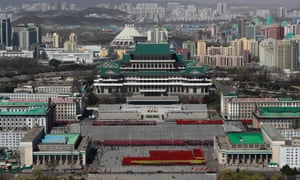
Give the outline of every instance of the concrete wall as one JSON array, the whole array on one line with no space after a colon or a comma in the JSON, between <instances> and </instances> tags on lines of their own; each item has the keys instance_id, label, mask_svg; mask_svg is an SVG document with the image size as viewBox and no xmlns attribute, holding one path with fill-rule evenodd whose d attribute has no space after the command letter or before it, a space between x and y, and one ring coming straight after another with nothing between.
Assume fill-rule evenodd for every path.
<instances>
[{"instance_id":1,"label":"concrete wall","mask_svg":"<svg viewBox=\"0 0 300 180\"><path fill-rule=\"evenodd\" d=\"M74 150L74 145L60 144L39 144L38 146L40 151L70 151Z\"/></svg>"},{"instance_id":2,"label":"concrete wall","mask_svg":"<svg viewBox=\"0 0 300 180\"><path fill-rule=\"evenodd\" d=\"M32 153L33 151L33 147L32 142L21 142L20 145L19 149L20 153L20 160L21 165L32 165L33 163L33 157Z\"/></svg>"}]
</instances>

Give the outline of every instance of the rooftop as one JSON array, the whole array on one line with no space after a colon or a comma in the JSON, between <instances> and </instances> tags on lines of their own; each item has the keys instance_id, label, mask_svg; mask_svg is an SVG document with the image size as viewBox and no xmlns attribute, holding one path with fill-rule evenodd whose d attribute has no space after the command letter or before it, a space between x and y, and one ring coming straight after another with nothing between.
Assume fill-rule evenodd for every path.
<instances>
[{"instance_id":1,"label":"rooftop","mask_svg":"<svg viewBox=\"0 0 300 180\"><path fill-rule=\"evenodd\" d=\"M45 130L42 128L34 128L30 130L29 130L26 134L22 139L21 141L24 142L32 142L38 135L39 134Z\"/></svg>"},{"instance_id":2,"label":"rooftop","mask_svg":"<svg viewBox=\"0 0 300 180\"><path fill-rule=\"evenodd\" d=\"M259 114L260 116L275 117L300 117L300 107L259 107Z\"/></svg>"},{"instance_id":3,"label":"rooftop","mask_svg":"<svg viewBox=\"0 0 300 180\"><path fill-rule=\"evenodd\" d=\"M263 141L262 133L258 133L244 132L237 132L233 133L227 133L227 136L231 144L235 145L240 144L264 144L264 139Z\"/></svg>"},{"instance_id":4,"label":"rooftop","mask_svg":"<svg viewBox=\"0 0 300 180\"><path fill-rule=\"evenodd\" d=\"M272 141L284 141L284 138L283 137L277 128L276 129L273 125L269 124L262 124L261 128L267 135Z\"/></svg>"},{"instance_id":5,"label":"rooftop","mask_svg":"<svg viewBox=\"0 0 300 180\"><path fill-rule=\"evenodd\" d=\"M162 43L158 44L154 43L138 43L137 42L135 51L130 52L133 54L158 54L162 55L169 54L175 54L175 52L174 51L170 51L170 44L168 43Z\"/></svg>"},{"instance_id":6,"label":"rooftop","mask_svg":"<svg viewBox=\"0 0 300 180\"><path fill-rule=\"evenodd\" d=\"M66 144L71 145L75 144L79 136L79 134L49 134L45 135L43 139L41 141L42 144Z\"/></svg>"},{"instance_id":7,"label":"rooftop","mask_svg":"<svg viewBox=\"0 0 300 180\"><path fill-rule=\"evenodd\" d=\"M13 115L14 116L23 116L21 115L25 116L36 115L36 116L41 115L46 115L47 113L47 108L43 108L43 107L41 108L37 108L29 109L25 111L0 111L0 115L9 116Z\"/></svg>"}]
</instances>

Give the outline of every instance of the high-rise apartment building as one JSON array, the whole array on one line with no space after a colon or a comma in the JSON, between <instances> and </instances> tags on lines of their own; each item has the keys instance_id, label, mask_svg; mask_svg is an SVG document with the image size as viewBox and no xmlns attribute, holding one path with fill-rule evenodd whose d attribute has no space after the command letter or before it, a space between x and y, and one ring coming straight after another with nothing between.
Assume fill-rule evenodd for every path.
<instances>
[{"instance_id":1,"label":"high-rise apartment building","mask_svg":"<svg viewBox=\"0 0 300 180\"><path fill-rule=\"evenodd\" d=\"M219 2L221 3L217 3L217 11L218 15L221 15L219 16L226 14L227 12L227 4L223 2Z\"/></svg>"},{"instance_id":2,"label":"high-rise apartment building","mask_svg":"<svg viewBox=\"0 0 300 180\"><path fill-rule=\"evenodd\" d=\"M246 33L245 28L246 30L246 25L244 17L243 17L239 19L238 24L238 34L240 38L245 37L246 37Z\"/></svg>"},{"instance_id":3,"label":"high-rise apartment building","mask_svg":"<svg viewBox=\"0 0 300 180\"><path fill-rule=\"evenodd\" d=\"M53 33L52 41L53 43L53 48L59 48L60 46L60 37L58 33Z\"/></svg>"},{"instance_id":4,"label":"high-rise apartment building","mask_svg":"<svg viewBox=\"0 0 300 180\"><path fill-rule=\"evenodd\" d=\"M260 64L272 67L277 67L281 69L286 70L293 72L294 71L299 70L299 66L298 57L299 51L298 44L296 41L292 40L284 40L266 39L261 42L259 46L259 50Z\"/></svg>"},{"instance_id":5,"label":"high-rise apartment building","mask_svg":"<svg viewBox=\"0 0 300 180\"><path fill-rule=\"evenodd\" d=\"M71 33L69 36L69 40L64 43L64 50L67 51L76 51L77 49L77 35L75 33Z\"/></svg>"},{"instance_id":6,"label":"high-rise apartment building","mask_svg":"<svg viewBox=\"0 0 300 180\"><path fill-rule=\"evenodd\" d=\"M235 48L233 49L235 50L233 55L239 56L242 55L243 49L244 51L243 47L244 43L243 42L241 39L236 39L233 41L231 41L230 45Z\"/></svg>"},{"instance_id":7,"label":"high-rise apartment building","mask_svg":"<svg viewBox=\"0 0 300 180\"><path fill-rule=\"evenodd\" d=\"M15 49L28 50L32 50L37 52L39 47L41 43L41 29L39 26L32 24L22 24L15 26L13 29L13 45Z\"/></svg>"},{"instance_id":8,"label":"high-rise apartment building","mask_svg":"<svg viewBox=\"0 0 300 180\"><path fill-rule=\"evenodd\" d=\"M182 46L184 50L185 49L188 49L190 53L190 56L193 57L196 55L196 45L194 41L189 41L191 40L183 42Z\"/></svg>"},{"instance_id":9,"label":"high-rise apartment building","mask_svg":"<svg viewBox=\"0 0 300 180\"><path fill-rule=\"evenodd\" d=\"M251 56L252 57L258 57L259 55L259 48L258 41L254 39L250 39L248 42L248 49Z\"/></svg>"},{"instance_id":10,"label":"high-rise apartment building","mask_svg":"<svg viewBox=\"0 0 300 180\"><path fill-rule=\"evenodd\" d=\"M278 7L277 12L277 16L280 18L285 18L287 13L287 9L283 7Z\"/></svg>"},{"instance_id":11,"label":"high-rise apartment building","mask_svg":"<svg viewBox=\"0 0 300 180\"><path fill-rule=\"evenodd\" d=\"M10 18L3 18L1 21L0 28L1 26L1 44L3 48L8 47L12 46L11 45L11 38L12 38L11 36L12 32Z\"/></svg>"},{"instance_id":12,"label":"high-rise apartment building","mask_svg":"<svg viewBox=\"0 0 300 180\"><path fill-rule=\"evenodd\" d=\"M256 27L257 29L256 25L251 23L252 24L247 24L246 27L246 37L249 39L256 39Z\"/></svg>"},{"instance_id":13,"label":"high-rise apartment building","mask_svg":"<svg viewBox=\"0 0 300 180\"><path fill-rule=\"evenodd\" d=\"M283 39L284 35L284 31L283 27L282 27L279 25L272 25L274 26L269 26L262 30L262 32L266 39L267 38L271 38L279 40L279 39Z\"/></svg>"},{"instance_id":14,"label":"high-rise apartment building","mask_svg":"<svg viewBox=\"0 0 300 180\"><path fill-rule=\"evenodd\" d=\"M149 42L158 43L167 42L168 40L168 33L166 29L157 27L152 28L154 29L148 31L147 34L147 41Z\"/></svg>"},{"instance_id":15,"label":"high-rise apartment building","mask_svg":"<svg viewBox=\"0 0 300 180\"><path fill-rule=\"evenodd\" d=\"M206 52L206 41L202 40L198 40L197 43L197 56L200 56L208 54Z\"/></svg>"}]
</instances>

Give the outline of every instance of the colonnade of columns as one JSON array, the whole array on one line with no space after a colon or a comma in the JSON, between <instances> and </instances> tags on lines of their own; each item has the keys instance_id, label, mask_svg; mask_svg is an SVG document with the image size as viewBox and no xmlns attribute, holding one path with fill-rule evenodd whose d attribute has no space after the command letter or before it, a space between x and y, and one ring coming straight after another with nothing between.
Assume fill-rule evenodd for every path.
<instances>
[{"instance_id":1,"label":"colonnade of columns","mask_svg":"<svg viewBox=\"0 0 300 180\"><path fill-rule=\"evenodd\" d=\"M144 86L146 87L140 86L130 86L132 87L127 87L127 89L123 92L126 93L134 93L138 94L140 93L139 90L142 89L166 89L168 93L173 94L171 93L178 94L203 94L203 95L208 93L207 89L204 87L184 87L166 86L148 86L150 87ZM123 87L96 87L96 93L102 94L117 93L122 93L123 91Z\"/></svg>"},{"instance_id":2,"label":"colonnade of columns","mask_svg":"<svg viewBox=\"0 0 300 180\"><path fill-rule=\"evenodd\" d=\"M80 157L80 155L39 155L37 156L33 156L33 165L40 166L46 166L44 167L51 166L72 166L80 166L82 165L82 161Z\"/></svg>"},{"instance_id":3,"label":"colonnade of columns","mask_svg":"<svg viewBox=\"0 0 300 180\"><path fill-rule=\"evenodd\" d=\"M270 154L228 154L227 157L227 164L266 164L271 161L272 157L272 155Z\"/></svg>"}]
</instances>

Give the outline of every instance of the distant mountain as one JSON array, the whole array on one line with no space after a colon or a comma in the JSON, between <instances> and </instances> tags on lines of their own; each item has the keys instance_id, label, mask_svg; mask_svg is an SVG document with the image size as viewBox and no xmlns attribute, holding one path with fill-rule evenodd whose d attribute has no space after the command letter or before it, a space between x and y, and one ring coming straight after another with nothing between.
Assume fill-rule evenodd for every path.
<instances>
[{"instance_id":1,"label":"distant mountain","mask_svg":"<svg viewBox=\"0 0 300 180\"><path fill-rule=\"evenodd\" d=\"M102 8L90 8L80 11L53 11L45 13L39 12L21 12L16 16L21 17L12 23L14 24L33 23L37 24L50 25L92 25L96 26L102 24L123 24L128 22L128 14L122 11L114 10L114 11Z\"/></svg>"}]
</instances>

